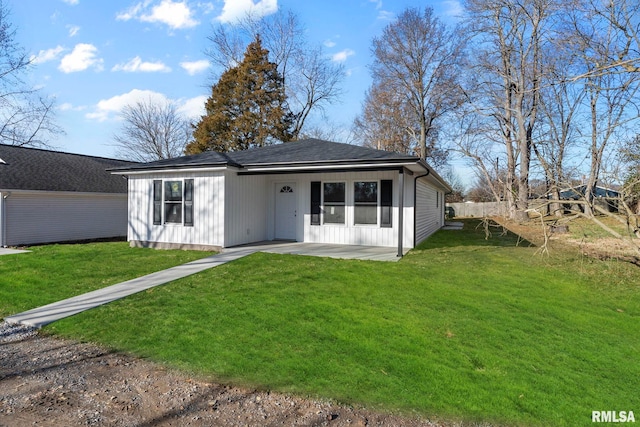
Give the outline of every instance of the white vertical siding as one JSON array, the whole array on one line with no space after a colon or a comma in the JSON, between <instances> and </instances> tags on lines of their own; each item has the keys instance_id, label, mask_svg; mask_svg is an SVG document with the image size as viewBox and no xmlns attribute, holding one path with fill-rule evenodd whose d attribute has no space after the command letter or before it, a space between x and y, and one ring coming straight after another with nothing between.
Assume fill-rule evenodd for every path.
<instances>
[{"instance_id":1,"label":"white vertical siding","mask_svg":"<svg viewBox=\"0 0 640 427\"><path fill-rule=\"evenodd\" d=\"M306 174L296 175L299 199L298 200L299 214L297 218L298 241L317 243L342 244L397 247L398 223L398 171L373 171L371 172L350 172ZM376 225L354 225L354 216L353 181L378 181L383 179L392 179L394 184L392 197L393 201L392 216L392 227L380 227ZM346 182L346 194L345 225L324 224L319 226L310 224L310 185L311 181L332 182ZM280 177L280 181L288 179Z\"/></svg>"},{"instance_id":2,"label":"white vertical siding","mask_svg":"<svg viewBox=\"0 0 640 427\"><path fill-rule=\"evenodd\" d=\"M129 177L129 216L128 239L132 241L164 243L187 245L224 246L225 181L223 172L190 172L180 174L162 173L139 175L133 175ZM186 179L194 179L193 226L185 226L178 224L169 224L153 225L153 179L170 180Z\"/></svg>"},{"instance_id":3,"label":"white vertical siding","mask_svg":"<svg viewBox=\"0 0 640 427\"><path fill-rule=\"evenodd\" d=\"M228 247L248 243L267 240L268 198L271 194L268 176L260 175L239 175L231 171L226 173L225 182L225 236L224 246Z\"/></svg>"},{"instance_id":4,"label":"white vertical siding","mask_svg":"<svg viewBox=\"0 0 640 427\"><path fill-rule=\"evenodd\" d=\"M416 213L415 217L416 224L415 228L416 240L416 245L428 237L443 226L443 208L442 191L439 195L437 189L425 179L418 179L416 185Z\"/></svg>"},{"instance_id":5,"label":"white vertical siding","mask_svg":"<svg viewBox=\"0 0 640 427\"><path fill-rule=\"evenodd\" d=\"M127 198L125 194L83 193L61 192L22 192L13 191L5 201L5 245L14 245L44 243L64 241L117 237L126 235L127 229Z\"/></svg>"}]
</instances>

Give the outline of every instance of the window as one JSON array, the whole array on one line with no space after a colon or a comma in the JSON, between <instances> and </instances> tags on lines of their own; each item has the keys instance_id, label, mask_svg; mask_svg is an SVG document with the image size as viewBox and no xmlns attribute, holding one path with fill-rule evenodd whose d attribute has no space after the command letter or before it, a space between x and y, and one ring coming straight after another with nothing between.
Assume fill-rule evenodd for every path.
<instances>
[{"instance_id":1,"label":"window","mask_svg":"<svg viewBox=\"0 0 640 427\"><path fill-rule=\"evenodd\" d=\"M182 223L182 211L183 189L183 185L182 181L164 181L164 223Z\"/></svg>"},{"instance_id":2,"label":"window","mask_svg":"<svg viewBox=\"0 0 640 427\"><path fill-rule=\"evenodd\" d=\"M184 182L185 187L184 196L184 226L193 226L193 195L194 179L186 179Z\"/></svg>"},{"instance_id":3,"label":"window","mask_svg":"<svg viewBox=\"0 0 640 427\"><path fill-rule=\"evenodd\" d=\"M356 225L377 224L378 186L378 182L354 182L354 222Z\"/></svg>"},{"instance_id":4,"label":"window","mask_svg":"<svg viewBox=\"0 0 640 427\"><path fill-rule=\"evenodd\" d=\"M193 195L194 179L187 179L185 180L178 180L166 181L156 180L153 181L153 224L158 225L163 223L182 224L189 226L193 226Z\"/></svg>"},{"instance_id":5,"label":"window","mask_svg":"<svg viewBox=\"0 0 640 427\"><path fill-rule=\"evenodd\" d=\"M337 182L335 183L324 183L323 199L324 203L324 224L345 224L345 182Z\"/></svg>"},{"instance_id":6,"label":"window","mask_svg":"<svg viewBox=\"0 0 640 427\"><path fill-rule=\"evenodd\" d=\"M333 224L346 224L347 212L349 217L349 223L353 222L354 225L377 225L388 228L392 227L392 203L393 180L382 180L378 181L352 181L348 183L349 189L346 182L330 182L312 181L310 191L310 225ZM348 198L350 206L345 205Z\"/></svg>"},{"instance_id":7,"label":"window","mask_svg":"<svg viewBox=\"0 0 640 427\"><path fill-rule=\"evenodd\" d=\"M154 180L153 183L153 224L158 225L162 224L162 180Z\"/></svg>"}]
</instances>

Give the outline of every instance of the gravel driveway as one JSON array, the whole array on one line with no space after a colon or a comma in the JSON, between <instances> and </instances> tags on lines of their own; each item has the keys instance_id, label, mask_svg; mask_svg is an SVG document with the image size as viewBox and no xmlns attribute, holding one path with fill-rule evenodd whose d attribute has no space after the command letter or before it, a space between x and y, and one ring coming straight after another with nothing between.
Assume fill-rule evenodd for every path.
<instances>
[{"instance_id":1,"label":"gravel driveway","mask_svg":"<svg viewBox=\"0 0 640 427\"><path fill-rule=\"evenodd\" d=\"M30 328L0 323L0 427L49 426L298 426L417 426L441 427L445 425L418 419L400 417L322 401L303 399L277 393L245 389L206 382L141 359L108 351L98 346L45 336Z\"/></svg>"}]
</instances>

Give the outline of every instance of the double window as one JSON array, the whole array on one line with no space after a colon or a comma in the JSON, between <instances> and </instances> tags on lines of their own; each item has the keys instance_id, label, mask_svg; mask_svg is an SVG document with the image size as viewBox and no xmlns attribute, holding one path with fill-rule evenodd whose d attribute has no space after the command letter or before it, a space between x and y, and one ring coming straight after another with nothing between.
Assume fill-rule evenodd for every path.
<instances>
[{"instance_id":1,"label":"double window","mask_svg":"<svg viewBox=\"0 0 640 427\"><path fill-rule=\"evenodd\" d=\"M311 183L311 225L330 224L347 224L348 200L352 201L353 211L352 221L353 225L362 225L386 227L391 227L392 193L392 180L375 181L329 182L322 183L317 181Z\"/></svg>"},{"instance_id":2,"label":"double window","mask_svg":"<svg viewBox=\"0 0 640 427\"><path fill-rule=\"evenodd\" d=\"M184 180L153 180L153 200L154 204L153 215L153 222L155 225L166 224L181 224L187 226L193 226L193 197L194 179L186 179Z\"/></svg>"}]
</instances>

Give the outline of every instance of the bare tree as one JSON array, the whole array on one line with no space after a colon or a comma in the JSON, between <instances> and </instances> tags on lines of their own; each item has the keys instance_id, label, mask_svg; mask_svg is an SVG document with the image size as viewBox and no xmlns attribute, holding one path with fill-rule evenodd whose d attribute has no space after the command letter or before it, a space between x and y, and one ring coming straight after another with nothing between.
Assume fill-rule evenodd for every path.
<instances>
[{"instance_id":1,"label":"bare tree","mask_svg":"<svg viewBox=\"0 0 640 427\"><path fill-rule=\"evenodd\" d=\"M0 0L0 142L8 145L44 147L49 146L49 139L58 134L62 133L62 129L54 122L54 101L41 94L39 90L27 86L23 79L24 74L29 70L33 62L15 40L16 32L9 20L9 11L4 2Z\"/></svg>"},{"instance_id":2,"label":"bare tree","mask_svg":"<svg viewBox=\"0 0 640 427\"><path fill-rule=\"evenodd\" d=\"M428 140L437 136L437 124L445 115L460 106L463 101L462 91L458 82L464 51L464 43L458 32L450 30L435 15L431 8L427 7L422 11L415 8L408 8L398 16L397 20L387 26L380 37L374 38L372 45L374 60L371 69L374 85L370 91L369 101L376 102L376 93L387 93L389 111L402 109L409 115L404 122L398 123L416 144L415 150L423 159L431 156L428 144ZM365 119L367 106L365 104Z\"/></svg>"},{"instance_id":3,"label":"bare tree","mask_svg":"<svg viewBox=\"0 0 640 427\"><path fill-rule=\"evenodd\" d=\"M472 72L479 77L471 99L475 106L475 111L494 122L493 127L499 130L506 159L506 195L511 218L527 221L531 159L534 135L539 122L540 92L544 77L542 61L546 39L555 5L553 0L466 0L468 29L475 38L474 49L476 53Z\"/></svg>"},{"instance_id":4,"label":"bare tree","mask_svg":"<svg viewBox=\"0 0 640 427\"><path fill-rule=\"evenodd\" d=\"M144 162L178 157L184 154L185 147L191 137L191 124L178 111L176 106L169 102L163 103L147 99L125 107L120 114L123 122L119 133L113 137L117 156L121 158L135 161Z\"/></svg>"},{"instance_id":5,"label":"bare tree","mask_svg":"<svg viewBox=\"0 0 640 427\"><path fill-rule=\"evenodd\" d=\"M640 69L637 65L639 61L640 41L638 34L638 22L640 18L640 5L634 1L622 0L614 2L599 2L591 0L585 0L578 3L569 16L574 35L572 47L583 66L583 73L573 80L584 89L586 109L585 121L589 125L584 127L582 135L587 141L590 164L586 186L584 210L587 215L593 214L594 191L599 180L604 157L612 141L620 140L631 124L636 122L640 114L639 102Z\"/></svg>"},{"instance_id":6,"label":"bare tree","mask_svg":"<svg viewBox=\"0 0 640 427\"><path fill-rule=\"evenodd\" d=\"M413 126L414 122L410 120L411 115L408 110L408 106L403 95L395 91L391 90L391 86L380 82L374 82L370 89L366 92L361 114L356 117L353 124L353 130L356 138L362 145L377 149L409 154L416 151L415 141L411 137L412 132L407 131Z\"/></svg>"},{"instance_id":7,"label":"bare tree","mask_svg":"<svg viewBox=\"0 0 640 427\"><path fill-rule=\"evenodd\" d=\"M270 61L276 63L279 72L284 78L284 85L289 107L294 115L294 123L292 131L293 139L298 139L312 113L323 113L325 108L339 100L342 93L341 84L345 75L343 65L331 61L323 52L320 46L311 46L306 38L306 30L293 12L280 11L276 14L258 18L249 14L231 26L222 24L214 27L212 35L208 38L212 46L205 52L220 69L225 70L241 62L246 46L259 34L263 45L269 52Z\"/></svg>"},{"instance_id":8,"label":"bare tree","mask_svg":"<svg viewBox=\"0 0 640 427\"><path fill-rule=\"evenodd\" d=\"M580 115L585 95L581 87L570 81L570 77L577 71L577 66L573 51L568 51L562 42L556 42L553 49L547 50L544 59L547 83L542 87L540 98L541 125L540 134L532 148L543 171L546 183L546 192L553 202L548 207L548 213L558 217L563 216L563 208L560 202L561 189L571 187L570 179L573 170L569 164L578 148Z\"/></svg>"}]
</instances>

